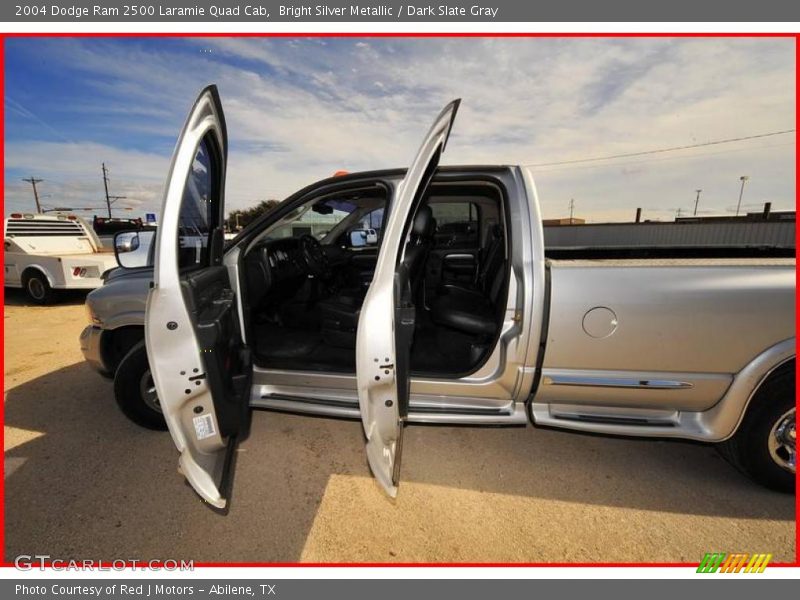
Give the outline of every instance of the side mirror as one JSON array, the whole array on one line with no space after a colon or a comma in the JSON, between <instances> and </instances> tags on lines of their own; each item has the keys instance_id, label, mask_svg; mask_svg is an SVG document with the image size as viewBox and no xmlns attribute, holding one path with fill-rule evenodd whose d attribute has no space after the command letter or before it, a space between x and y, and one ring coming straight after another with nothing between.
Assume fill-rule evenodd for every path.
<instances>
[{"instance_id":1,"label":"side mirror","mask_svg":"<svg viewBox=\"0 0 800 600\"><path fill-rule=\"evenodd\" d=\"M377 231L374 229L356 229L350 231L349 237L350 241L350 246L355 248L358 247L372 246L378 243Z\"/></svg>"},{"instance_id":2,"label":"side mirror","mask_svg":"<svg viewBox=\"0 0 800 600\"><path fill-rule=\"evenodd\" d=\"M114 247L116 259L120 267L129 269L148 266L149 251L155 236L155 231L125 231L116 233L114 240Z\"/></svg>"},{"instance_id":3,"label":"side mirror","mask_svg":"<svg viewBox=\"0 0 800 600\"><path fill-rule=\"evenodd\" d=\"M125 253L134 251L138 249L140 244L138 234L137 232L125 231L127 232L120 232L116 234L114 239L115 245L115 249L117 253Z\"/></svg>"}]
</instances>

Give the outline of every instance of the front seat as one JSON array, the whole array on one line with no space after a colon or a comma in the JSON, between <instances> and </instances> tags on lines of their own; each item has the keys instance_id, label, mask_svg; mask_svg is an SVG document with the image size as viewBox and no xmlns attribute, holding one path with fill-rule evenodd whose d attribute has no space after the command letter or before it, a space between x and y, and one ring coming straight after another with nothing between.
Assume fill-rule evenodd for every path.
<instances>
[{"instance_id":1,"label":"front seat","mask_svg":"<svg viewBox=\"0 0 800 600\"><path fill-rule=\"evenodd\" d=\"M340 294L319 302L317 306L321 315L323 341L327 344L338 347L355 348L357 327L364 296L356 296L352 294ZM425 263L432 246L436 225L431 209L427 205L419 208L414 218L409 238L404 249L403 263L408 273L412 296L416 298L423 279Z\"/></svg>"}]
</instances>

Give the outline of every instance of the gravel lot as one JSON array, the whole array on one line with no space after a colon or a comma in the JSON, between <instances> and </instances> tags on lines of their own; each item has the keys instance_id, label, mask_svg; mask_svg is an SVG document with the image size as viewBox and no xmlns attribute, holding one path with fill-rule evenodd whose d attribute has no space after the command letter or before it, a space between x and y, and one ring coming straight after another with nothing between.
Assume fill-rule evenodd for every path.
<instances>
[{"instance_id":1,"label":"gravel lot","mask_svg":"<svg viewBox=\"0 0 800 600\"><path fill-rule=\"evenodd\" d=\"M622 440L522 428L410 427L404 440L403 481L396 501L386 498L371 479L363 453L360 423L257 411L251 437L241 446L230 514L224 518L205 508L176 472L177 454L168 434L143 430L125 419L114 404L111 382L94 373L82 360L77 337L87 321L80 294L64 298L62 305L29 308L19 292L5 291L5 555L8 560L19 554L48 554L55 558L108 559L192 559L205 562L282 562L497 561L508 562L635 561L699 561L706 551L772 552L776 561L792 561L795 553L794 497L765 491L734 471L709 447L684 443Z\"/></svg>"}]
</instances>

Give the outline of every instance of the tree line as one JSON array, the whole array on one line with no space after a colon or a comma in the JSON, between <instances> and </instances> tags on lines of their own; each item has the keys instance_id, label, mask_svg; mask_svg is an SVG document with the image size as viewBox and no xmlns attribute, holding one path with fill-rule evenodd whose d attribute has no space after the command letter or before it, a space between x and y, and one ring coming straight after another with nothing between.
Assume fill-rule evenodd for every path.
<instances>
[{"instance_id":1,"label":"tree line","mask_svg":"<svg viewBox=\"0 0 800 600\"><path fill-rule=\"evenodd\" d=\"M236 232L242 229L255 220L273 209L280 203L277 199L261 200L257 205L246 209L234 210L229 213L226 222L228 231Z\"/></svg>"}]
</instances>

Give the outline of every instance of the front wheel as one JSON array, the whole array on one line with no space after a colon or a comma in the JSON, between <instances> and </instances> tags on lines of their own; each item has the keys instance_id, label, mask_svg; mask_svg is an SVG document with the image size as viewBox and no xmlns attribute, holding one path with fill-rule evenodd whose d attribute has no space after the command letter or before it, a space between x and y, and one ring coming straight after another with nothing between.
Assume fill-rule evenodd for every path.
<instances>
[{"instance_id":1,"label":"front wheel","mask_svg":"<svg viewBox=\"0 0 800 600\"><path fill-rule=\"evenodd\" d=\"M735 436L717 446L724 457L738 469L757 482L769 488L788 493L795 491L796 463L796 418L794 369L792 365L763 384L752 399L747 413Z\"/></svg>"},{"instance_id":2,"label":"front wheel","mask_svg":"<svg viewBox=\"0 0 800 600\"><path fill-rule=\"evenodd\" d=\"M157 430L166 430L167 426L162 412L150 369L144 341L136 344L121 361L117 369L114 379L114 390L117 403L124 414L135 423L145 428Z\"/></svg>"}]
</instances>

